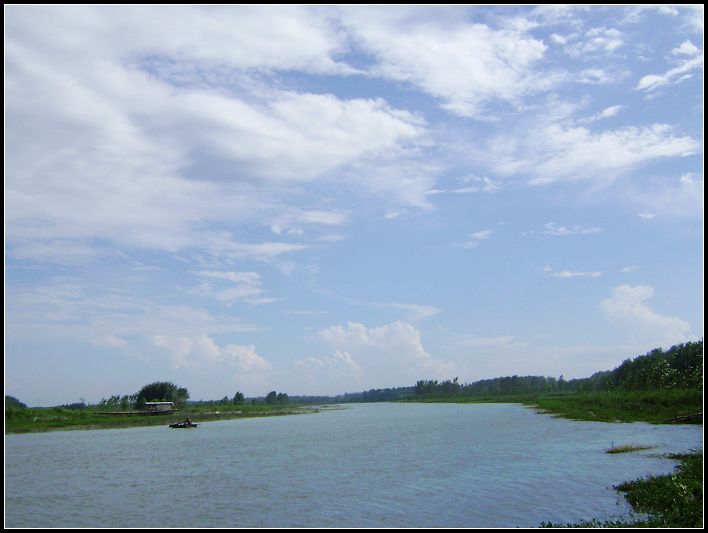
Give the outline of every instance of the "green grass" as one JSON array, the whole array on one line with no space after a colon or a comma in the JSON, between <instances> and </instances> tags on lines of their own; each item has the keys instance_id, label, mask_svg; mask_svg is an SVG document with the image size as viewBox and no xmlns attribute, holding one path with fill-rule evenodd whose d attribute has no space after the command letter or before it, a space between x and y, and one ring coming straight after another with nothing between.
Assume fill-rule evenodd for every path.
<instances>
[{"instance_id":1,"label":"green grass","mask_svg":"<svg viewBox=\"0 0 708 533\"><path fill-rule=\"evenodd\" d=\"M215 405L207 406L201 405L187 406L178 412L165 415L140 415L122 416L102 415L99 410L89 408L83 409L70 409L58 407L50 408L5 408L5 434L61 430L118 428L161 425L167 426L172 423L181 422L188 416L196 423L216 420L245 418L250 417L298 414L317 411L316 409L302 406L276 405L259 404L255 405Z\"/></svg>"},{"instance_id":2,"label":"green grass","mask_svg":"<svg viewBox=\"0 0 708 533\"><path fill-rule=\"evenodd\" d=\"M674 473L667 475L649 477L621 484L615 488L619 491L625 493L627 499L634 511L649 515L650 519L637 522L648 527L701 527L703 523L703 456L701 451L688 454L672 455L671 458L679 460L680 464Z\"/></svg>"},{"instance_id":3,"label":"green grass","mask_svg":"<svg viewBox=\"0 0 708 533\"><path fill-rule=\"evenodd\" d=\"M545 412L570 419L615 422L630 422L641 421L653 423L663 423L674 417L701 412L703 404L703 395L701 390L656 390L654 391L619 391L549 395L542 395L527 399L522 403L535 406Z\"/></svg>"},{"instance_id":4,"label":"green grass","mask_svg":"<svg viewBox=\"0 0 708 533\"><path fill-rule=\"evenodd\" d=\"M407 401L434 403L520 403L535 408L541 412L565 418L577 420L615 422L632 422L641 421L653 423L663 423L672 418L702 412L703 400L702 390L653 390L649 391L623 391L543 394L521 394L478 396L454 396L423 399L412 399Z\"/></svg>"},{"instance_id":5,"label":"green grass","mask_svg":"<svg viewBox=\"0 0 708 533\"><path fill-rule=\"evenodd\" d=\"M614 488L624 494L636 516L612 521L591 520L575 524L561 524L543 523L543 527L630 527L699 528L703 526L703 455L701 451L695 451L688 454L669 455L680 462L674 473L666 475L651 476L620 484Z\"/></svg>"}]
</instances>

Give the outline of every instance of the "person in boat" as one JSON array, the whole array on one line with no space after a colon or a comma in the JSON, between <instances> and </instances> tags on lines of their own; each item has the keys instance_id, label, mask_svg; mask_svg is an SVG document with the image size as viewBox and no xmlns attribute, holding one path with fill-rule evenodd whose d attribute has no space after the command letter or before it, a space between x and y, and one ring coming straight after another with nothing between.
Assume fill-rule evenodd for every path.
<instances>
[{"instance_id":1,"label":"person in boat","mask_svg":"<svg viewBox=\"0 0 708 533\"><path fill-rule=\"evenodd\" d=\"M187 427L191 427L193 425L190 417L187 417L184 422Z\"/></svg>"}]
</instances>

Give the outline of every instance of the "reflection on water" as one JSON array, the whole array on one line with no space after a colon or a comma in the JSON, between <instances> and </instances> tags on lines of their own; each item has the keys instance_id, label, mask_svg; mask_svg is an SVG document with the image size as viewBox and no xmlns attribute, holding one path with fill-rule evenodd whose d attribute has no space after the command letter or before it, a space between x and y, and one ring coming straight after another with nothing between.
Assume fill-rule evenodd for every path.
<instances>
[{"instance_id":1,"label":"reflection on water","mask_svg":"<svg viewBox=\"0 0 708 533\"><path fill-rule=\"evenodd\" d=\"M651 473L671 472L675 463L657 455L702 447L702 426L661 426L570 421L539 414L515 404L364 404L307 415L202 423L195 431L176 431L161 427L61 432L6 436L5 510L7 527L495 527L538 526L542 521L567 522L627 514L629 508L612 486ZM611 455L603 452L613 443L657 446L643 452Z\"/></svg>"}]
</instances>

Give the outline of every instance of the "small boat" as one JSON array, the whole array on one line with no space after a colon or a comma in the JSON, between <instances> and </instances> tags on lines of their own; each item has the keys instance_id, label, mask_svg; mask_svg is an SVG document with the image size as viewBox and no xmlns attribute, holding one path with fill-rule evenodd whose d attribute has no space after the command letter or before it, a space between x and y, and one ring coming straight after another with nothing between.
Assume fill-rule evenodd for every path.
<instances>
[{"instance_id":1,"label":"small boat","mask_svg":"<svg viewBox=\"0 0 708 533\"><path fill-rule=\"evenodd\" d=\"M180 428L184 429L195 428L199 425L194 423L188 424L185 422L182 423L177 423L169 425L170 428Z\"/></svg>"}]
</instances>

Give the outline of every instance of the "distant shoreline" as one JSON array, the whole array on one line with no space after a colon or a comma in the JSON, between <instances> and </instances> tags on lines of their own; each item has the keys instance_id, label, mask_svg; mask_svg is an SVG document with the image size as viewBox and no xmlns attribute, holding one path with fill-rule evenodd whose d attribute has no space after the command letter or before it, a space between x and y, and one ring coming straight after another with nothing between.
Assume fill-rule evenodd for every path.
<instances>
[{"instance_id":1,"label":"distant shoreline","mask_svg":"<svg viewBox=\"0 0 708 533\"><path fill-rule=\"evenodd\" d=\"M574 420L613 422L644 422L658 424L669 423L687 415L694 415L693 423L702 423L702 416L694 417L702 412L702 391L659 391L629 392L625 391L537 395L505 395L489 397L460 397L412 398L404 401L414 403L515 403L525 405L542 413ZM228 420L266 416L278 416L313 413L323 410L339 409L345 404L318 404L270 405L266 404L220 405L188 405L181 410L165 414L145 414L128 410L121 415L107 411L86 409L52 408L18 408L6 409L5 424L5 434L29 433L64 430L86 430L168 425L191 417L195 423L217 420Z\"/></svg>"},{"instance_id":2,"label":"distant shoreline","mask_svg":"<svg viewBox=\"0 0 708 533\"><path fill-rule=\"evenodd\" d=\"M407 400L409 401L427 403L519 403L535 409L542 413L574 420L610 422L644 422L656 424L669 424L685 418L691 418L686 422L702 424L703 390L685 390L621 391L523 395L493 396L489 397L479 396L454 396Z\"/></svg>"},{"instance_id":3,"label":"distant shoreline","mask_svg":"<svg viewBox=\"0 0 708 533\"><path fill-rule=\"evenodd\" d=\"M279 416L317 413L321 407L299 405L295 406L258 404L221 407L215 406L186 407L179 411L166 414L136 414L126 411L122 416L103 411L87 409L47 408L33 408L6 410L5 423L5 434L17 434L56 431L114 429L153 426L168 426L189 417L196 423L220 420L232 420L268 416Z\"/></svg>"}]
</instances>

